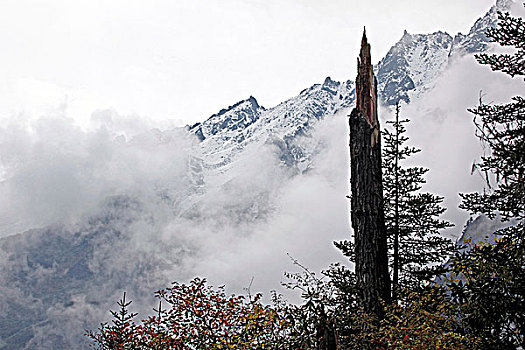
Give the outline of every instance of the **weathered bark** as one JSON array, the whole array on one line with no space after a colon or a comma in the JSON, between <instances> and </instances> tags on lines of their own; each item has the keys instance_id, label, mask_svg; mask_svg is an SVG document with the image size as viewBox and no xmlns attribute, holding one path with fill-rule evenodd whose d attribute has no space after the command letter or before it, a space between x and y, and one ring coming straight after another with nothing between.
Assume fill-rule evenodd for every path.
<instances>
[{"instance_id":1,"label":"weathered bark","mask_svg":"<svg viewBox=\"0 0 525 350\"><path fill-rule=\"evenodd\" d=\"M316 330L317 346L317 350L338 350L337 336L337 332L335 323L333 319L329 319L323 309L319 313L320 319Z\"/></svg>"},{"instance_id":2,"label":"weathered bark","mask_svg":"<svg viewBox=\"0 0 525 350\"><path fill-rule=\"evenodd\" d=\"M377 83L373 73L370 55L370 47L364 33L360 57L358 61L358 75L356 81L357 107L351 112L349 121L350 129L351 187L351 218L355 241L357 283L362 295L365 311L380 319L383 314L381 301L390 302L390 285L388 269L387 244L387 236L384 215L381 158L381 150L379 122L377 116Z\"/></svg>"}]
</instances>

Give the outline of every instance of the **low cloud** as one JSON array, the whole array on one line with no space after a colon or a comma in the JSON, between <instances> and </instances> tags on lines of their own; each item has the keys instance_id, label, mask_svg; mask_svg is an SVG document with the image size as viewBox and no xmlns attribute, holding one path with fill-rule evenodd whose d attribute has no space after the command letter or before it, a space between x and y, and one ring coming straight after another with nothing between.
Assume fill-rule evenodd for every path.
<instances>
[{"instance_id":1,"label":"low cloud","mask_svg":"<svg viewBox=\"0 0 525 350\"><path fill-rule=\"evenodd\" d=\"M5 237L1 258L5 269L0 278L9 298L0 301L0 306L9 309L24 302L24 295L32 295L35 314L44 315L51 322L33 333L32 346L46 346L53 328L63 327L67 334L82 334L83 327L95 327L124 290L135 302L135 307L143 316L154 304L153 291L168 286L171 281L187 281L197 275L208 278L215 285L226 284L229 292L242 292L254 277L253 290L266 292L280 288L284 270L295 270L287 253L317 271L336 260L344 261L331 242L348 237L348 161L346 115L342 113L320 122L311 136L296 141L312 147L308 170L302 173L283 164L279 158L281 150L273 144L249 145L228 171L205 170L205 160L199 158L198 141L183 129L153 130L136 133L122 131L129 124L118 121L118 114L107 111L95 118L98 125L88 130L78 127L65 114L7 124L1 129L3 181L0 185L0 207L5 221L1 222L1 235ZM29 271L33 288L26 285L8 271ZM43 302L43 290L49 290L52 302ZM55 283L66 289L63 294L53 293ZM42 228L17 236L12 235L34 228ZM74 322L67 322L68 317L77 317Z\"/></svg>"},{"instance_id":2,"label":"low cloud","mask_svg":"<svg viewBox=\"0 0 525 350\"><path fill-rule=\"evenodd\" d=\"M119 123L107 119L96 128L88 130L79 127L68 117L61 114L37 119L27 119L22 122L13 120L0 129L0 166L2 178L0 184L0 207L3 219L0 223L0 237L57 222L76 222L84 216L99 210L104 199L112 195L125 194L140 196L150 196L157 186L170 181L175 182L186 172L187 151L193 141L185 136L184 130L176 130L163 136L158 130L146 131L142 123L142 135L129 131L140 129L139 121L132 125L123 117ZM135 136L127 142L126 133Z\"/></svg>"}]
</instances>

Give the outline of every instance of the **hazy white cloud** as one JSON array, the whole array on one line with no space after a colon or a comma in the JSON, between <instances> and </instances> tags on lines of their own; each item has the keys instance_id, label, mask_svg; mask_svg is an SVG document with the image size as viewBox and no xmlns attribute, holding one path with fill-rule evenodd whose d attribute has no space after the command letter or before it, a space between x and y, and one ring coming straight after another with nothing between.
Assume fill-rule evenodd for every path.
<instances>
[{"instance_id":1,"label":"hazy white cloud","mask_svg":"<svg viewBox=\"0 0 525 350\"><path fill-rule=\"evenodd\" d=\"M251 171L242 176L242 184L233 193L227 190L213 193L220 198L205 204L205 214L210 213L210 221L204 221L205 225L194 227L191 236L198 237L198 244L202 252L197 259L191 261L192 265L188 270L209 278L214 284L225 284L233 291L242 291L254 276L253 290L263 290L280 289L284 271L297 269L289 260L288 253L316 271L325 268L331 262L345 260L332 245L332 241L348 238L350 234L348 215L348 150L348 133L346 113L343 112L320 122L313 136L322 147L320 152L314 156L311 171L289 178L289 170L283 168L276 161L277 155L246 159ZM240 208L245 207L256 210L250 213L239 223L225 211L227 201ZM225 225L215 226L207 224L215 222L217 216L226 221ZM266 214L257 219L253 218L267 210ZM215 206L215 210L208 211L209 206ZM238 204L240 192L244 194ZM251 172L260 174L252 177ZM262 197L266 191L269 197ZM236 180L234 186L240 185ZM253 209L253 205L261 206Z\"/></svg>"},{"instance_id":2,"label":"hazy white cloud","mask_svg":"<svg viewBox=\"0 0 525 350\"><path fill-rule=\"evenodd\" d=\"M187 151L192 142L183 129L164 136L165 140L159 140L160 131L148 130L140 120L130 121L113 113L110 120L99 120L101 125L90 132L77 127L71 118L58 115L22 122L15 120L0 128L0 167L2 174L0 185L0 207L3 214L0 224L2 236L53 223L57 221L75 221L85 215L98 210L106 197L121 194L149 196L159 184L176 183L177 179L185 174L187 165ZM126 133L136 136L126 141ZM136 135L138 128L142 129L142 135Z\"/></svg>"},{"instance_id":3,"label":"hazy white cloud","mask_svg":"<svg viewBox=\"0 0 525 350\"><path fill-rule=\"evenodd\" d=\"M126 138L120 134L127 124L126 119L109 110L96 113L97 128L87 131L76 126L64 115L10 124L1 129L3 180L0 185L2 217L2 236L58 222L70 223L66 227L72 232L89 232L93 224L88 219L105 213L108 196L124 195L137 202L137 210L124 208L133 221L115 222L112 228L122 234L121 239L99 239L89 263L90 270L101 277L89 300L105 300L104 307L124 289L134 293L134 298L151 300L151 293L175 280L186 280L198 275L207 277L215 284L227 283L231 291L239 292L255 276L254 289L263 290L278 289L284 270L292 269L287 252L315 269L321 269L331 261L343 259L332 246L332 240L343 239L349 235L347 198L348 162L346 116L342 113L321 122L309 143L317 146L311 170L301 175L283 165L279 160L279 149L271 144L249 148L236 163L231 176L216 182L215 176L206 180L206 192L188 196L189 192L194 191L188 178L188 162L196 140L187 137L184 131L145 131ZM42 280L54 272L53 268L35 272L34 279ZM57 310L53 317L61 318Z\"/></svg>"}]
</instances>

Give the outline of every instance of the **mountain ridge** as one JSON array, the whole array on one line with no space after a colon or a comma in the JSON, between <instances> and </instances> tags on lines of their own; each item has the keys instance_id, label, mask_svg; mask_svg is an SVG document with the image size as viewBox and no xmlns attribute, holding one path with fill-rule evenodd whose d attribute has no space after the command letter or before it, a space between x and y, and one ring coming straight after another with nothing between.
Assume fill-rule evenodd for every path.
<instances>
[{"instance_id":1,"label":"mountain ridge","mask_svg":"<svg viewBox=\"0 0 525 350\"><path fill-rule=\"evenodd\" d=\"M378 81L378 92L380 100L387 105L394 105L399 102L409 103L411 99L415 98L432 89L438 76L443 72L453 59L469 54L482 52L488 49L489 40L484 33L486 29L497 24L497 11L508 11L515 2L511 0L497 0L496 4L490 8L486 14L475 21L468 34L457 33L454 37L444 31L438 31L428 34L411 34L405 30L401 38L375 66L375 71ZM199 123L187 127L190 132L194 132L202 142L202 138L199 126L210 123L224 112L235 112L234 109L250 99L256 100L251 96L246 100L242 100ZM315 84L301 91L299 96L291 98L276 106L263 111L271 111L276 109L281 105L302 96L307 92L319 87L333 87L340 84L328 76L322 84ZM340 107L350 107L354 102L352 95L353 91L349 88L338 97L345 101ZM349 80L341 84L353 85L353 81ZM245 124L244 128L250 126L258 120L254 119L252 123ZM334 93L336 93L328 88L324 90Z\"/></svg>"}]
</instances>

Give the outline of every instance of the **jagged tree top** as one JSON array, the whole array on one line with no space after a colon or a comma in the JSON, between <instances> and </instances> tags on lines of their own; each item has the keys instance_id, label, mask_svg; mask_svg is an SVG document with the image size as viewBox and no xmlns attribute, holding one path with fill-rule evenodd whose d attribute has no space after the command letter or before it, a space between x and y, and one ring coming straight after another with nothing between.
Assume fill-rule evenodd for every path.
<instances>
[{"instance_id":1,"label":"jagged tree top","mask_svg":"<svg viewBox=\"0 0 525 350\"><path fill-rule=\"evenodd\" d=\"M377 109L377 82L373 72L373 66L371 62L370 45L367 40L366 33L366 29L364 29L361 45L361 50L359 55L357 68L358 72L356 80L356 108L363 113L365 117L372 126L378 126Z\"/></svg>"}]
</instances>

